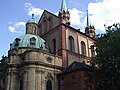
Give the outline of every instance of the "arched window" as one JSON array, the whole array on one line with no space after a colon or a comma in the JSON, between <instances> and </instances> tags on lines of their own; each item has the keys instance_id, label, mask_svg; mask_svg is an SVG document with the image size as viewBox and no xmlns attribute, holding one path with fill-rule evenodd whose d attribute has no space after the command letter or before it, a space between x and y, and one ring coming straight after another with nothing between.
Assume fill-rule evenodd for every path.
<instances>
[{"instance_id":1,"label":"arched window","mask_svg":"<svg viewBox=\"0 0 120 90\"><path fill-rule=\"evenodd\" d=\"M69 46L69 50L73 52L75 51L74 38L71 36L69 36L68 44Z\"/></svg>"},{"instance_id":2,"label":"arched window","mask_svg":"<svg viewBox=\"0 0 120 90\"><path fill-rule=\"evenodd\" d=\"M81 43L81 51L82 55L86 55L86 46L84 42L82 40Z\"/></svg>"},{"instance_id":3,"label":"arched window","mask_svg":"<svg viewBox=\"0 0 120 90\"><path fill-rule=\"evenodd\" d=\"M94 57L95 55L94 45L92 45L91 48L91 57Z\"/></svg>"},{"instance_id":4,"label":"arched window","mask_svg":"<svg viewBox=\"0 0 120 90\"><path fill-rule=\"evenodd\" d=\"M53 49L53 53L56 53L56 39L53 39L52 42Z\"/></svg>"},{"instance_id":5,"label":"arched window","mask_svg":"<svg viewBox=\"0 0 120 90\"><path fill-rule=\"evenodd\" d=\"M41 37L42 33L42 24L39 24L38 29L39 27L38 33Z\"/></svg>"},{"instance_id":6,"label":"arched window","mask_svg":"<svg viewBox=\"0 0 120 90\"><path fill-rule=\"evenodd\" d=\"M36 44L36 40L33 36L31 39L30 37L30 46L34 46Z\"/></svg>"},{"instance_id":7,"label":"arched window","mask_svg":"<svg viewBox=\"0 0 120 90\"><path fill-rule=\"evenodd\" d=\"M47 20L44 20L43 24L44 30L43 28L44 32L43 30L44 34L47 32Z\"/></svg>"},{"instance_id":8,"label":"arched window","mask_svg":"<svg viewBox=\"0 0 120 90\"><path fill-rule=\"evenodd\" d=\"M48 19L49 23L49 30L53 29L52 28L53 22L52 16L51 15Z\"/></svg>"},{"instance_id":9,"label":"arched window","mask_svg":"<svg viewBox=\"0 0 120 90\"><path fill-rule=\"evenodd\" d=\"M47 90L52 90L52 83L49 79L47 82L46 89Z\"/></svg>"},{"instance_id":10,"label":"arched window","mask_svg":"<svg viewBox=\"0 0 120 90\"><path fill-rule=\"evenodd\" d=\"M33 34L37 34L36 27L34 27L33 26L32 31Z\"/></svg>"},{"instance_id":11,"label":"arched window","mask_svg":"<svg viewBox=\"0 0 120 90\"><path fill-rule=\"evenodd\" d=\"M20 85L19 90L23 90L23 84L24 86L23 82L23 79L20 79Z\"/></svg>"}]
</instances>

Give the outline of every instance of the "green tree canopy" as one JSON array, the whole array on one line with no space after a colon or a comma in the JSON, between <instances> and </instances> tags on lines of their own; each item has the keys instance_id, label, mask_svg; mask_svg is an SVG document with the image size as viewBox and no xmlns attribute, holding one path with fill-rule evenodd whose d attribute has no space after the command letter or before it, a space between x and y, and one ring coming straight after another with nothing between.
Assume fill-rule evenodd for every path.
<instances>
[{"instance_id":1,"label":"green tree canopy","mask_svg":"<svg viewBox=\"0 0 120 90\"><path fill-rule=\"evenodd\" d=\"M115 24L113 25L109 27L108 26L108 30L106 30L106 34L101 34L103 35L98 36L95 44L96 50L97 55L91 60L91 64L95 67L94 68L93 72L90 73L90 78L93 82L96 89L97 90L120 90L120 29L117 24L115 26Z\"/></svg>"}]
</instances>

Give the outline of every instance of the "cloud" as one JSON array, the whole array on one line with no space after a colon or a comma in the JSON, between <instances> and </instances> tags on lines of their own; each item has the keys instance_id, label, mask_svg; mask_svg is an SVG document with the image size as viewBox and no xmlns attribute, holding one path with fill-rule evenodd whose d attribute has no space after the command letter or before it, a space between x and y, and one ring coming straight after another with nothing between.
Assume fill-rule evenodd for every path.
<instances>
[{"instance_id":1,"label":"cloud","mask_svg":"<svg viewBox=\"0 0 120 90\"><path fill-rule=\"evenodd\" d=\"M93 24L94 24L95 28L100 30L104 32L105 31L104 24L108 25L107 26L111 25L115 23L119 23L120 21L120 11L119 13L120 9L119 6L120 0L96 0L99 2L93 3L89 3L88 7L89 13L92 15L90 17Z\"/></svg>"},{"instance_id":2,"label":"cloud","mask_svg":"<svg viewBox=\"0 0 120 90\"><path fill-rule=\"evenodd\" d=\"M24 33L25 31L25 24L27 23L23 22L19 22L13 23L15 22L9 22L10 26L8 28L9 31L13 33Z\"/></svg>"},{"instance_id":3,"label":"cloud","mask_svg":"<svg viewBox=\"0 0 120 90\"><path fill-rule=\"evenodd\" d=\"M8 27L8 28L10 32L16 32L15 28L11 26Z\"/></svg>"},{"instance_id":4,"label":"cloud","mask_svg":"<svg viewBox=\"0 0 120 90\"><path fill-rule=\"evenodd\" d=\"M31 16L34 12L35 16L39 16L39 18L42 14L44 10L43 10L39 8L37 8L31 5L33 4L30 3L25 3L25 8L29 16Z\"/></svg>"},{"instance_id":5,"label":"cloud","mask_svg":"<svg viewBox=\"0 0 120 90\"><path fill-rule=\"evenodd\" d=\"M75 8L74 8L69 10L70 12L70 17L71 15L70 22L71 20L71 25L76 28L83 28L84 23L83 25L84 20L83 22L83 14L85 13ZM39 16L39 18L42 14L44 10L43 10L39 8L37 8L30 3L25 3L25 9L30 17L34 12L35 16ZM60 12L55 12L57 13L53 13L58 16L58 13Z\"/></svg>"},{"instance_id":6,"label":"cloud","mask_svg":"<svg viewBox=\"0 0 120 90\"><path fill-rule=\"evenodd\" d=\"M68 11L70 11L70 18L71 16L70 21L72 26L78 28L82 28L83 30L84 24L84 15L85 13L81 11L76 9L77 8L74 8Z\"/></svg>"},{"instance_id":7,"label":"cloud","mask_svg":"<svg viewBox=\"0 0 120 90\"><path fill-rule=\"evenodd\" d=\"M25 31L25 26L26 22L8 22L9 25L8 30L13 33L24 33ZM44 10L43 10L39 8L37 8L31 5L33 4L29 3L25 3L25 10L26 10L28 15L31 16L34 12L34 15L40 17L42 14Z\"/></svg>"},{"instance_id":8,"label":"cloud","mask_svg":"<svg viewBox=\"0 0 120 90\"><path fill-rule=\"evenodd\" d=\"M78 6L82 4L78 2L81 2L78 0L69 0L69 1L73 6L73 4Z\"/></svg>"},{"instance_id":9,"label":"cloud","mask_svg":"<svg viewBox=\"0 0 120 90\"><path fill-rule=\"evenodd\" d=\"M115 23L119 23L120 21L120 15L119 11L120 11L119 5L120 1L118 0L96 0L96 3L89 3L88 6L88 10L89 12L92 25L94 25L97 31L98 30L104 32L105 32L104 24L108 25L107 26L112 24ZM70 16L71 16L70 20L71 22L71 26L76 27L74 28L79 28L83 31L84 31L86 24L86 12L84 12L75 8L69 10L70 12ZM34 12L35 16L39 16L39 18L42 14L44 10L43 10L40 8L38 8L34 6L30 3L25 3L25 8L27 12L27 13L30 17ZM11 28L11 31L14 31L14 28L8 27ZM58 15L58 11L57 13L54 14ZM73 0L71 0L72 3Z\"/></svg>"}]
</instances>

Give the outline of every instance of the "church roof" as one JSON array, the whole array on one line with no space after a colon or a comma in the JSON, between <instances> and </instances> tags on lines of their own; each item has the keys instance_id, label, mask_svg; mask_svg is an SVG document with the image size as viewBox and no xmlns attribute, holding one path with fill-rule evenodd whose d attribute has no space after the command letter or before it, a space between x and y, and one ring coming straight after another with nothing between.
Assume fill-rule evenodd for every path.
<instances>
[{"instance_id":1,"label":"church roof","mask_svg":"<svg viewBox=\"0 0 120 90\"><path fill-rule=\"evenodd\" d=\"M43 50L47 50L46 46L47 48L45 41L46 40L44 40L40 37L36 35L30 34L25 34L27 35L23 35L19 37L14 40L10 47L10 49L22 47L26 47L39 48L43 48Z\"/></svg>"},{"instance_id":2,"label":"church roof","mask_svg":"<svg viewBox=\"0 0 120 90\"><path fill-rule=\"evenodd\" d=\"M58 18L60 18L58 16L54 14L47 10L44 10L38 22L38 24L42 21L42 17L43 18L45 14L50 14L50 15L55 17Z\"/></svg>"},{"instance_id":3,"label":"church roof","mask_svg":"<svg viewBox=\"0 0 120 90\"><path fill-rule=\"evenodd\" d=\"M65 11L66 12L67 11L67 7L66 2L65 0L62 0L61 8L61 12Z\"/></svg>"},{"instance_id":4,"label":"church roof","mask_svg":"<svg viewBox=\"0 0 120 90\"><path fill-rule=\"evenodd\" d=\"M84 63L86 62L81 62L83 63L75 61L73 63L68 66L65 70L63 70L61 74L64 74L72 72L79 70L88 70L88 71L92 70L92 67L86 64Z\"/></svg>"}]
</instances>

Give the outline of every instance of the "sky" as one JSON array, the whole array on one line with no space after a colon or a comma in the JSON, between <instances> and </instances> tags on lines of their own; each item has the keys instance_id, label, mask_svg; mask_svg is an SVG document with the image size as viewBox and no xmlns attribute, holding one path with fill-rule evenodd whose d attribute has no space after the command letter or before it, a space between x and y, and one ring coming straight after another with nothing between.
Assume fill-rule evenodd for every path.
<instances>
[{"instance_id":1,"label":"sky","mask_svg":"<svg viewBox=\"0 0 120 90\"><path fill-rule=\"evenodd\" d=\"M32 14L33 14L34 12L36 21L39 21L40 17L42 14L44 10L46 10L57 15L58 15L59 10L60 12L61 4L62 0L0 0L0 32L1 30L0 37L0 60L2 55L7 55L8 51L10 47L10 42L11 44L14 40L16 38L20 36L25 34L25 26L26 22L30 19ZM71 18L70 17L71 25L71 26L77 29L79 29L83 32L86 25L86 10L88 10L89 16L91 21L91 25L94 25L96 30L96 33L105 33L105 29L104 24L107 26L111 25L114 23L119 23L120 21L120 7L119 9L120 0L66 0L68 10L69 10Z\"/></svg>"}]
</instances>

